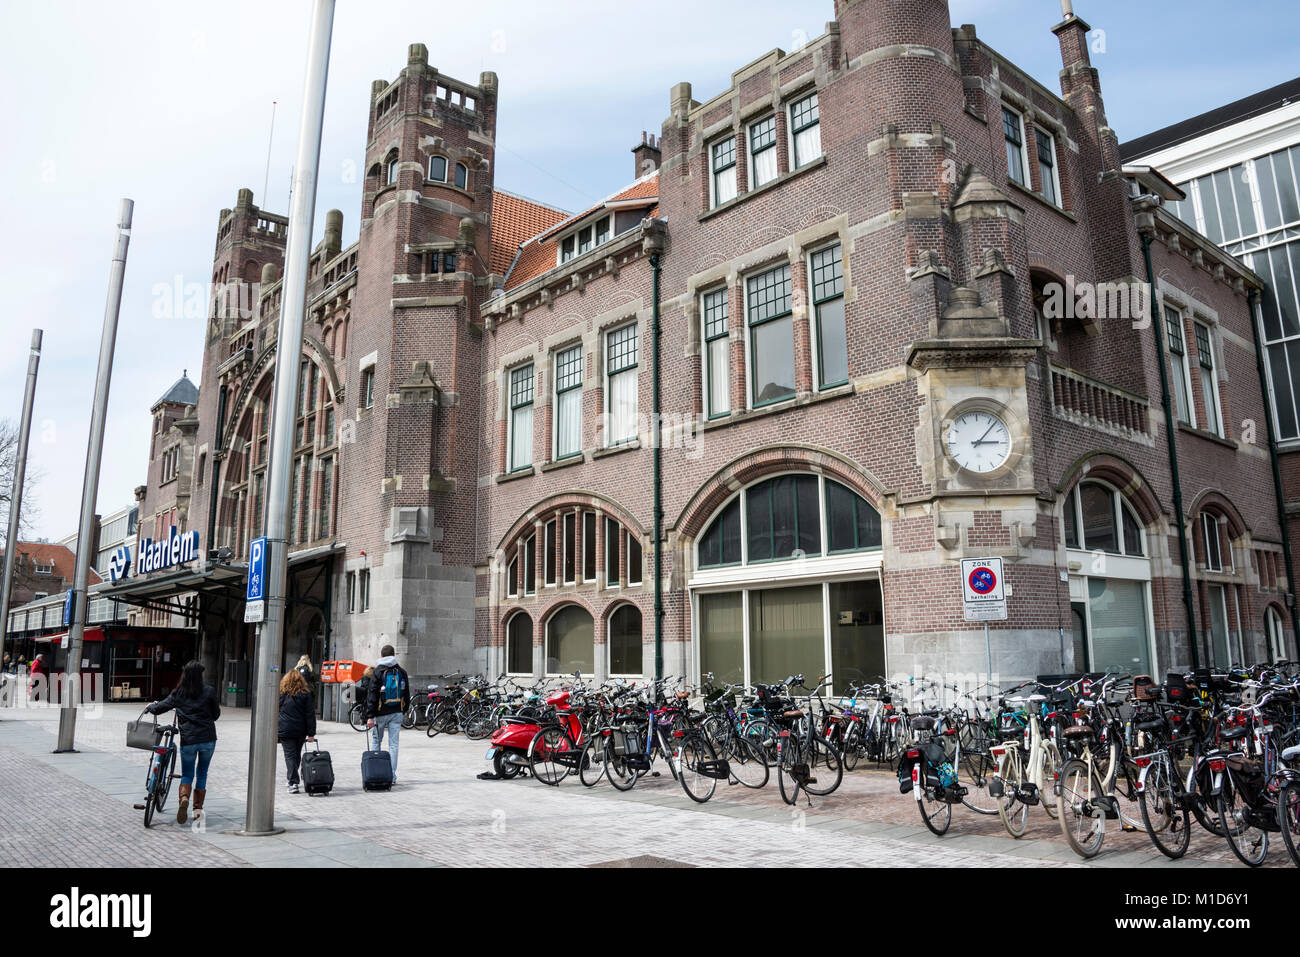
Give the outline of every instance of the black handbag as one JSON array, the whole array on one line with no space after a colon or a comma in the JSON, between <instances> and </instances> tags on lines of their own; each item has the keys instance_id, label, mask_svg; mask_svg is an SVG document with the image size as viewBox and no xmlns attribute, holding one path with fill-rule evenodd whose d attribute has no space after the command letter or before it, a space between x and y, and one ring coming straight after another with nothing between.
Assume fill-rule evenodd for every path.
<instances>
[{"instance_id":1,"label":"black handbag","mask_svg":"<svg viewBox=\"0 0 1300 957\"><path fill-rule=\"evenodd\" d=\"M160 732L156 715L150 715L151 721L147 722L142 719L147 712L146 708L137 719L127 722L126 744L128 748L147 750L153 750L158 744L162 736Z\"/></svg>"}]
</instances>

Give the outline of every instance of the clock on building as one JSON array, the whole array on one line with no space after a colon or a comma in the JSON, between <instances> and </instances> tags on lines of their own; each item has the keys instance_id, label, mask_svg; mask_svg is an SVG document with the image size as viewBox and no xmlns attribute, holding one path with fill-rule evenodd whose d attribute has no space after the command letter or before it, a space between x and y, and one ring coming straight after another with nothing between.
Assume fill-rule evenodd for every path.
<instances>
[{"instance_id":1,"label":"clock on building","mask_svg":"<svg viewBox=\"0 0 1300 957\"><path fill-rule=\"evenodd\" d=\"M1005 422L998 415L984 411L968 411L954 419L948 431L946 441L948 453L961 468L977 473L986 473L994 471L1006 462L1011 452L1011 435Z\"/></svg>"}]
</instances>

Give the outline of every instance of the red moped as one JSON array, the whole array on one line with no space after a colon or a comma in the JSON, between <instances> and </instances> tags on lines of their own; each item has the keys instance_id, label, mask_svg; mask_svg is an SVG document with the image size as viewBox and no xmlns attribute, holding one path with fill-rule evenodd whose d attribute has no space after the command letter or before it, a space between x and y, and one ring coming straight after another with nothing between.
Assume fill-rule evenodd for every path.
<instances>
[{"instance_id":1,"label":"red moped","mask_svg":"<svg viewBox=\"0 0 1300 957\"><path fill-rule=\"evenodd\" d=\"M541 720L530 718L503 717L501 727L491 736L491 748L485 757L493 762L494 776L504 779L515 778L526 768L537 780L556 787L564 777L577 771L585 743L578 715L570 708L571 694L566 690L554 693L546 698L547 711Z\"/></svg>"}]
</instances>

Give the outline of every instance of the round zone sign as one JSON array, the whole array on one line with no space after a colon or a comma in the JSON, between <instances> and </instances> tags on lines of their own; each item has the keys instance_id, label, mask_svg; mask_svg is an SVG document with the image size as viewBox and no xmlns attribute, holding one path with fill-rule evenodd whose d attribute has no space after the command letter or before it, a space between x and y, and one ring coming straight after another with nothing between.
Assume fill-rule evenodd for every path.
<instances>
[{"instance_id":1,"label":"round zone sign","mask_svg":"<svg viewBox=\"0 0 1300 957\"><path fill-rule=\"evenodd\" d=\"M982 595L987 595L993 592L997 585L997 576L991 568L985 567L979 567L972 570L968 577L969 586L973 592Z\"/></svg>"}]
</instances>

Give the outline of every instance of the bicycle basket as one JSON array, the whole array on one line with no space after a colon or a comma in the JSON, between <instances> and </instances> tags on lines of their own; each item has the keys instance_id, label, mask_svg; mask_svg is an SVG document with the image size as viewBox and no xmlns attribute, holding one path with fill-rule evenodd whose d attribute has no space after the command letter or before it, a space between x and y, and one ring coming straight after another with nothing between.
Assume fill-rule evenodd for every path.
<instances>
[{"instance_id":1,"label":"bicycle basket","mask_svg":"<svg viewBox=\"0 0 1300 957\"><path fill-rule=\"evenodd\" d=\"M1138 701L1154 701L1159 699L1161 690L1150 675L1136 675L1133 680L1133 696Z\"/></svg>"}]
</instances>

